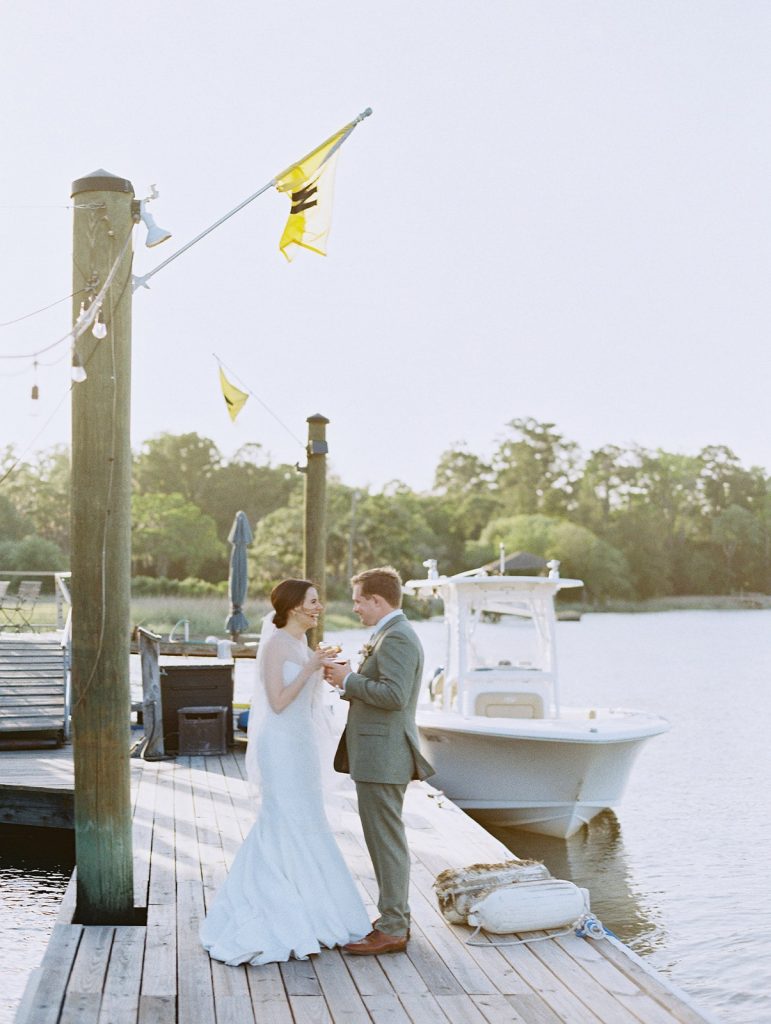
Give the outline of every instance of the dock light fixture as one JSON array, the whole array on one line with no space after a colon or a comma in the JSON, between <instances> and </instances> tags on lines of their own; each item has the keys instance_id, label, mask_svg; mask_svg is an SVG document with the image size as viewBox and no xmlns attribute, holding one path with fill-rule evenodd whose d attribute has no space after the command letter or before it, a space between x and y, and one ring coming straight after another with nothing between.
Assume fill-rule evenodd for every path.
<instances>
[{"instance_id":1,"label":"dock light fixture","mask_svg":"<svg viewBox=\"0 0 771 1024\"><path fill-rule=\"evenodd\" d=\"M161 228L157 225L152 215L147 210L147 198L139 201L139 217L144 223L147 229L147 233L145 244L148 247L155 247L171 237L171 232Z\"/></svg>"}]
</instances>

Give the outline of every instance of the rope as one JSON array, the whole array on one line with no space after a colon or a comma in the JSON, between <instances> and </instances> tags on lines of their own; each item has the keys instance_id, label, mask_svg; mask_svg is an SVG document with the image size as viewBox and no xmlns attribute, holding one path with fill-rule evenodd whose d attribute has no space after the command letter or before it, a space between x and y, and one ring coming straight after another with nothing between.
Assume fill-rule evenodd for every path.
<instances>
[{"instance_id":1,"label":"rope","mask_svg":"<svg viewBox=\"0 0 771 1024\"><path fill-rule=\"evenodd\" d=\"M229 367L220 360L216 353L212 353L221 368L227 371L230 376L241 385L242 388L251 396L273 417L301 448L305 451L307 445L296 436L293 432L267 404Z\"/></svg>"},{"instance_id":2,"label":"rope","mask_svg":"<svg viewBox=\"0 0 771 1024\"><path fill-rule=\"evenodd\" d=\"M573 933L578 937L589 938L597 941L605 937L607 931L599 920L591 914L584 914L564 930L556 931L551 931L546 934L523 939L495 941L489 938L489 933L485 933L487 941L475 941L477 936L482 932L482 925L477 926L472 934L466 941L467 945L481 946L490 945L498 947L532 943L560 937Z\"/></svg>"}]
</instances>

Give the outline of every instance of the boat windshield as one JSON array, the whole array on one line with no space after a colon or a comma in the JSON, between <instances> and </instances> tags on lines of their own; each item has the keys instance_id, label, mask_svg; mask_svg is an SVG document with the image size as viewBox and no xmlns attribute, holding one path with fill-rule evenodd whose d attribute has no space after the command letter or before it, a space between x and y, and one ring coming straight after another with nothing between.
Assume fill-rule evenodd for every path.
<instances>
[{"instance_id":1,"label":"boat windshield","mask_svg":"<svg viewBox=\"0 0 771 1024\"><path fill-rule=\"evenodd\" d=\"M524 600L519 606L500 609L486 607L470 608L466 619L466 635L467 669L472 671L487 670L528 670L547 671L551 669L550 646L548 640L548 624L543 610Z\"/></svg>"}]
</instances>

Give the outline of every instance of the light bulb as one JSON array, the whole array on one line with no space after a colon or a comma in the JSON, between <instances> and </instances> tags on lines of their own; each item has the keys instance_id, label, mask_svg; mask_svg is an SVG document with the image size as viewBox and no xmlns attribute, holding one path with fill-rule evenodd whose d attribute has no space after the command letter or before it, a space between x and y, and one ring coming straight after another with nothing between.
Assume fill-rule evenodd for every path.
<instances>
[{"instance_id":1,"label":"light bulb","mask_svg":"<svg viewBox=\"0 0 771 1024\"><path fill-rule=\"evenodd\" d=\"M31 392L31 400L39 400L39 389L37 384L33 384Z\"/></svg>"},{"instance_id":2,"label":"light bulb","mask_svg":"<svg viewBox=\"0 0 771 1024\"><path fill-rule=\"evenodd\" d=\"M81 362L77 352L73 352L72 362L71 377L72 381L76 383L83 383L87 378L87 373Z\"/></svg>"},{"instance_id":3,"label":"light bulb","mask_svg":"<svg viewBox=\"0 0 771 1024\"><path fill-rule=\"evenodd\" d=\"M107 327L103 320L101 310L100 309L93 323L92 332L93 336L99 340L103 339L107 334Z\"/></svg>"}]
</instances>

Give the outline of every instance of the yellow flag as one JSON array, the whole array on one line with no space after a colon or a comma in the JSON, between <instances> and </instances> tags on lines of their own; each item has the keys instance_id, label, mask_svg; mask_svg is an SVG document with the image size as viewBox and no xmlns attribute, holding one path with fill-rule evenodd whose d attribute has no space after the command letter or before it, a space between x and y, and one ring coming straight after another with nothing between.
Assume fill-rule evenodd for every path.
<instances>
[{"instance_id":1,"label":"yellow flag","mask_svg":"<svg viewBox=\"0 0 771 1024\"><path fill-rule=\"evenodd\" d=\"M290 262L296 245L326 256L326 242L330 227L335 168L337 151L363 117L368 116L371 111L367 110L301 160L292 165L275 178L277 191L290 193L291 209L279 246L283 254Z\"/></svg>"},{"instance_id":2,"label":"yellow flag","mask_svg":"<svg viewBox=\"0 0 771 1024\"><path fill-rule=\"evenodd\" d=\"M224 373L221 366L219 370L221 388L231 420L235 421L237 416L247 400L248 394L242 391L229 382Z\"/></svg>"}]
</instances>

